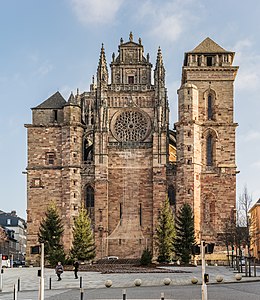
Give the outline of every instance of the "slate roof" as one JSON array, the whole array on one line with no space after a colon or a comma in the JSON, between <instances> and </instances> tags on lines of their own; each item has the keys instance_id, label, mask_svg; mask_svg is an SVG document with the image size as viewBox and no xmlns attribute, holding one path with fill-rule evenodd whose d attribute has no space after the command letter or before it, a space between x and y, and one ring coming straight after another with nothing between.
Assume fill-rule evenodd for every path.
<instances>
[{"instance_id":1,"label":"slate roof","mask_svg":"<svg viewBox=\"0 0 260 300\"><path fill-rule=\"evenodd\" d=\"M35 109L58 109L63 108L66 103L67 103L66 101L60 93L58 90L56 93L55 93L46 100L39 105L34 108Z\"/></svg>"},{"instance_id":2,"label":"slate roof","mask_svg":"<svg viewBox=\"0 0 260 300\"><path fill-rule=\"evenodd\" d=\"M226 50L220 46L218 44L208 37L204 40L196 47L191 51L189 52L192 53L226 53L230 52Z\"/></svg>"}]
</instances>

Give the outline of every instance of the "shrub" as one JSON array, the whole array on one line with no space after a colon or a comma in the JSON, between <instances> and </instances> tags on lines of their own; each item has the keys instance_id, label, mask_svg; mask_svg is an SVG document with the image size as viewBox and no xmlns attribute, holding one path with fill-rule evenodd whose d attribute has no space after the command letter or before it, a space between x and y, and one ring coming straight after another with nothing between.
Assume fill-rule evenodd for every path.
<instances>
[{"instance_id":1,"label":"shrub","mask_svg":"<svg viewBox=\"0 0 260 300\"><path fill-rule=\"evenodd\" d=\"M150 264L151 264L152 260L152 255L151 251L147 248L143 251L140 262L142 266L146 266Z\"/></svg>"}]
</instances>

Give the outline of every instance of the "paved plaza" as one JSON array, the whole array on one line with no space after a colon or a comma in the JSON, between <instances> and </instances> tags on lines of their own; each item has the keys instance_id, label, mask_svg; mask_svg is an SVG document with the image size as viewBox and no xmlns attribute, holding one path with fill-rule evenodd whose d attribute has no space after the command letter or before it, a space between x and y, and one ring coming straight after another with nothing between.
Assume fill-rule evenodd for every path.
<instances>
[{"instance_id":1,"label":"paved plaza","mask_svg":"<svg viewBox=\"0 0 260 300\"><path fill-rule=\"evenodd\" d=\"M183 271L186 273L137 273L103 274L96 272L79 272L79 277L82 277L82 285L85 293L87 294L94 290L99 289L103 291L104 295L112 290L116 288L122 293L122 289L138 289L134 284L135 279L141 279L142 283L142 287L158 287L158 300L160 297L160 289L165 288L164 283L164 278L171 278L170 286L186 286L187 289L192 287L191 279L194 277L198 278L198 284L201 284L201 266L197 267L168 267L177 270ZM13 299L14 286L18 289L18 280L19 282L20 290L16 299L24 299L28 300L37 299L40 278L37 275L39 268L14 268L12 269L5 269L2 275L3 287L0 297L1 300ZM74 275L72 271L65 271L62 275L62 281L57 281L54 269L44 269L45 287L45 299L65 299L64 296L71 290L78 291L76 299L80 299L80 279L74 279ZM205 271L209 274L210 284L216 284L216 276L220 274L223 278L222 284L229 283L242 284L236 281L234 270L228 267L212 266L208 266ZM260 269L255 277L243 277L241 282L247 281L248 282L260 281ZM108 289L104 287L107 279L112 280L112 288ZM83 299L92 299L88 297ZM101 298L92 298L96 300ZM199 287L196 289L199 291Z\"/></svg>"}]
</instances>

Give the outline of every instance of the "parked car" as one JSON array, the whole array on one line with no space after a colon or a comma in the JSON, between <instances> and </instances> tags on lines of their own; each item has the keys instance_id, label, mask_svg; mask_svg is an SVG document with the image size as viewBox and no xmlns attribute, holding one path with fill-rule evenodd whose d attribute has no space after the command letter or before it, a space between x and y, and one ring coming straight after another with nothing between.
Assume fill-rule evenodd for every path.
<instances>
[{"instance_id":1,"label":"parked car","mask_svg":"<svg viewBox=\"0 0 260 300\"><path fill-rule=\"evenodd\" d=\"M25 266L25 261L15 260L13 262L13 267L19 267L22 266L20 267Z\"/></svg>"},{"instance_id":2,"label":"parked car","mask_svg":"<svg viewBox=\"0 0 260 300\"><path fill-rule=\"evenodd\" d=\"M105 258L105 259L110 260L116 260L120 259L116 256L108 256L106 257Z\"/></svg>"},{"instance_id":3,"label":"parked car","mask_svg":"<svg viewBox=\"0 0 260 300\"><path fill-rule=\"evenodd\" d=\"M2 259L2 268L10 268L10 259Z\"/></svg>"}]
</instances>

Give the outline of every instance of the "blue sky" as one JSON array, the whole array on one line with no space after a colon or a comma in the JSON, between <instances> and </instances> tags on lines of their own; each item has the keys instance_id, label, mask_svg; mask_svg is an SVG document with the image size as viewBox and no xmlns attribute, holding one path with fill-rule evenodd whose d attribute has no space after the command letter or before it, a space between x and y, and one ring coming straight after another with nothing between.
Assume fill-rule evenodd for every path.
<instances>
[{"instance_id":1,"label":"blue sky","mask_svg":"<svg viewBox=\"0 0 260 300\"><path fill-rule=\"evenodd\" d=\"M113 52L117 53L120 37L127 41L131 30L136 42L140 36L146 52L150 53L150 62L155 63L158 46L162 49L166 74L166 81L171 110L171 128L177 120L177 90L180 85L181 71L184 53L193 49L208 36L225 49L236 52L234 64L240 67L235 84L235 121L239 123L237 131L237 162L239 173L237 177L237 195L241 194L245 184L255 203L260 196L259 176L260 166L259 150L260 145L260 37L258 29L260 28L260 0L243 1L231 0L163 0L54 0L13 0L5 1L1 0L0 5L0 101L1 105L0 116L0 165L2 169L0 176L1 187L0 192L0 209L6 211L16 210L21 217L26 218L26 177L22 173L26 168L26 130L23 125L31 122L31 109L59 90L66 100L71 92L79 88L80 92L87 91L92 77L96 72L101 45L103 42L106 52L107 62L110 63Z\"/></svg>"}]
</instances>

